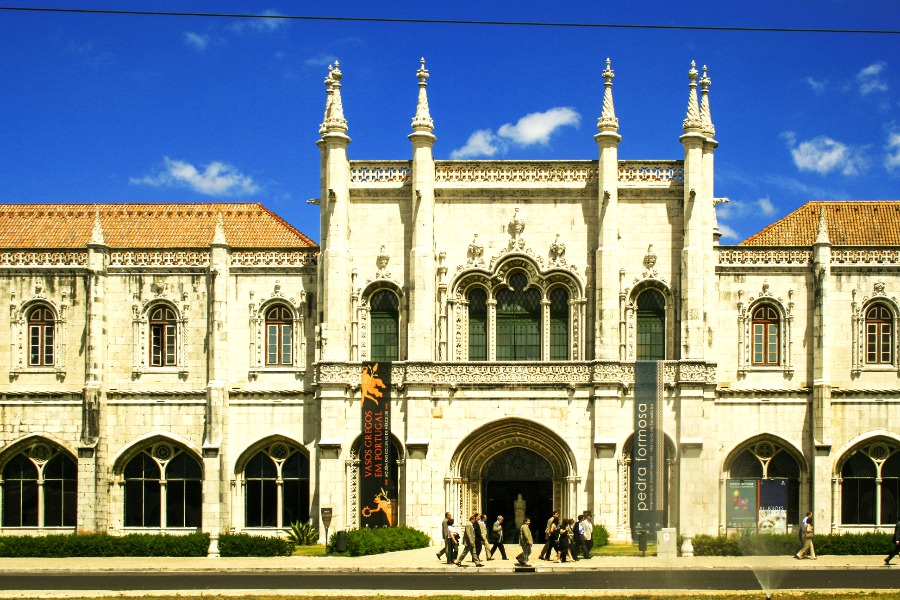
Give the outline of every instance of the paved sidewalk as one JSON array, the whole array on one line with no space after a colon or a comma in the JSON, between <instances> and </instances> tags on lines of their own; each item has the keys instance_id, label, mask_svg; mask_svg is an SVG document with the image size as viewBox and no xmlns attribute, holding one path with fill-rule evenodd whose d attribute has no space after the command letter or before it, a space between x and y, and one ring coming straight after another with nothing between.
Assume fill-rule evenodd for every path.
<instances>
[{"instance_id":1,"label":"paved sidewalk","mask_svg":"<svg viewBox=\"0 0 900 600\"><path fill-rule=\"evenodd\" d=\"M248 571L333 571L341 573L374 571L407 572L469 572L474 573L513 572L515 563L514 559L485 561L483 567L476 567L472 562L464 563L465 567L446 564L436 558L437 547L427 548L362 557L335 557L199 558L68 558L53 559L0 558L0 573L140 571L145 572ZM639 557L595 557L575 562L557 563L532 559L531 564L540 572L580 571L600 569L631 570L679 570L684 569L745 570L802 569L806 570L827 569L886 569L883 563L884 556L821 556L816 560L798 560L787 556L662 558L653 556ZM509 545L507 554L511 557L518 553L518 547ZM900 559L895 559L895 568L900 578Z\"/></svg>"}]
</instances>

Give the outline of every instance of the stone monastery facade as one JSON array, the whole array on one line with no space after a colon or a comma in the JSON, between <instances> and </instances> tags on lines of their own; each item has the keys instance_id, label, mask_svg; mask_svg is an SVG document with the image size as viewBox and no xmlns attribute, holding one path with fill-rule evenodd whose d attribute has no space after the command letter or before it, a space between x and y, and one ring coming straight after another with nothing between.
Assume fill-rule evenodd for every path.
<instances>
[{"instance_id":1,"label":"stone monastery facade","mask_svg":"<svg viewBox=\"0 0 900 600\"><path fill-rule=\"evenodd\" d=\"M423 60L410 141L412 160L349 160L339 67L330 68L321 138L321 248L259 204L1 205L0 213L0 372L0 533L240 531L271 533L332 508L332 531L360 525L359 469L361 361L392 362L392 459L396 466L389 521L437 534L445 510L459 519L477 511L512 519L517 507L541 524L554 509L569 517L590 511L618 540L632 537L631 492L636 360L661 360L665 524L688 536L747 527L786 529L811 509L820 531L874 530L894 525L900 504L900 202L811 202L737 246L719 245L714 187L715 133L709 103L710 78L691 67L680 158L667 161L621 161L609 63L596 136L598 159L565 161L436 161ZM740 495L778 487L781 506L751 506L750 522L735 511Z\"/></svg>"}]
</instances>

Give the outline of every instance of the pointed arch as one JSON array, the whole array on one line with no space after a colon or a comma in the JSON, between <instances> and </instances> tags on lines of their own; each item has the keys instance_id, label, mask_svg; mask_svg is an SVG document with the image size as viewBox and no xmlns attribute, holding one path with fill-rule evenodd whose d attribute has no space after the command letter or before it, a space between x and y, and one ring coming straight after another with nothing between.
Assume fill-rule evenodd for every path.
<instances>
[{"instance_id":1,"label":"pointed arch","mask_svg":"<svg viewBox=\"0 0 900 600\"><path fill-rule=\"evenodd\" d=\"M586 302L584 281L571 267L557 264L545 270L536 258L526 253L515 251L492 261L489 269L479 265L472 265L460 271L450 283L446 309L449 323L446 334L452 360L504 360L504 353L497 348L504 344L500 338L509 333L500 323L505 317L516 317L508 310L531 314L526 327L536 339L538 357L534 355L534 360L583 360L584 333L583 328ZM473 293L480 294L482 289L486 297L484 311L473 315ZM484 345L478 340L471 339L473 335L485 337ZM470 353L477 348L473 359ZM477 304L481 306L480 295Z\"/></svg>"},{"instance_id":2,"label":"pointed arch","mask_svg":"<svg viewBox=\"0 0 900 600\"><path fill-rule=\"evenodd\" d=\"M356 336L359 356L362 361L370 360L373 356L373 347L377 345L380 352L384 351L385 344L395 345L389 349L393 356L388 360L401 360L406 354L406 342L404 333L408 319L403 288L392 279L376 279L365 286L360 294L356 317L358 325ZM381 359L386 357L375 357Z\"/></svg>"},{"instance_id":3,"label":"pointed arch","mask_svg":"<svg viewBox=\"0 0 900 600\"><path fill-rule=\"evenodd\" d=\"M577 485L580 480L576 458L570 446L553 430L536 421L520 417L505 417L484 424L473 430L459 443L450 461L446 481L448 485L447 496L461 516L484 511L482 481L485 468L492 460L511 448L522 448L532 451L546 460L552 471L552 504L557 509L573 515L577 505Z\"/></svg>"},{"instance_id":4,"label":"pointed arch","mask_svg":"<svg viewBox=\"0 0 900 600\"><path fill-rule=\"evenodd\" d=\"M649 348L655 348L653 356L658 360L671 360L677 358L677 310L676 299L670 287L662 279L646 278L637 281L626 293L624 315L626 331L625 348L625 360L635 360L645 355ZM664 306L655 307L660 298ZM649 297L653 302L645 302ZM661 348L662 357L659 356Z\"/></svg>"}]
</instances>

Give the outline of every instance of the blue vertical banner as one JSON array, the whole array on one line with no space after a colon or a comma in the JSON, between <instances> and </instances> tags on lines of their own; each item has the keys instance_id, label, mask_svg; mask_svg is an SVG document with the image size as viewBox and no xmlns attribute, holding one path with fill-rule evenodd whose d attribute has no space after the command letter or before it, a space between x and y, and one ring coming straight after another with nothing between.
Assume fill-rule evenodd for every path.
<instances>
[{"instance_id":1,"label":"blue vertical banner","mask_svg":"<svg viewBox=\"0 0 900 600\"><path fill-rule=\"evenodd\" d=\"M363 362L361 369L361 426L359 502L360 510L360 522L362 527L392 527L395 523L394 499L390 492L397 487L391 483L393 479L390 446L391 362Z\"/></svg>"},{"instance_id":2,"label":"blue vertical banner","mask_svg":"<svg viewBox=\"0 0 900 600\"><path fill-rule=\"evenodd\" d=\"M634 430L631 472L631 522L633 538L639 531L656 532L664 526L665 474L664 437L662 423L664 361L637 361L635 366L634 409Z\"/></svg>"}]
</instances>

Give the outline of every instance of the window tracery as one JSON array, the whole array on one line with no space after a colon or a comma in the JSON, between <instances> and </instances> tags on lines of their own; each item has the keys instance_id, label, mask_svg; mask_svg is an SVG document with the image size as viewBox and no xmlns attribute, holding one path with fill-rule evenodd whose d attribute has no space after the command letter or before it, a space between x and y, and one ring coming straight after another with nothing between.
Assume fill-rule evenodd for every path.
<instances>
[{"instance_id":1,"label":"window tracery","mask_svg":"<svg viewBox=\"0 0 900 600\"><path fill-rule=\"evenodd\" d=\"M452 337L448 345L452 350L451 360L527 361L580 360L583 344L581 326L585 305L582 282L572 269L561 264L544 271L535 258L513 250L502 260L492 260L490 270L471 266L462 270L451 284L450 295L446 309L451 323L447 333ZM522 223L517 221L513 227L515 248L521 239Z\"/></svg>"},{"instance_id":2,"label":"window tracery","mask_svg":"<svg viewBox=\"0 0 900 600\"><path fill-rule=\"evenodd\" d=\"M739 301L737 305L738 315L738 375L744 376L753 369L774 369L782 371L787 378L793 375L791 331L792 327L793 291L789 289L787 302L771 293L769 283L764 283L758 296L749 298L748 302Z\"/></svg>"},{"instance_id":3,"label":"window tracery","mask_svg":"<svg viewBox=\"0 0 900 600\"><path fill-rule=\"evenodd\" d=\"M67 345L66 318L68 306L67 291L61 291L61 299L58 304L46 296L42 283L37 283L33 296L25 300L19 305L16 301L15 292L11 292L11 330L12 346L10 375L14 378L25 372L52 372L60 379L64 379L66 372L65 364Z\"/></svg>"},{"instance_id":4,"label":"window tracery","mask_svg":"<svg viewBox=\"0 0 900 600\"><path fill-rule=\"evenodd\" d=\"M249 308L250 318L250 366L249 377L254 380L264 371L295 371L299 377L305 368L306 354L306 346L305 325L306 293L302 290L297 294L290 295L286 294L280 281L276 280L272 292L256 299L256 292L251 291Z\"/></svg>"},{"instance_id":5,"label":"window tracery","mask_svg":"<svg viewBox=\"0 0 900 600\"><path fill-rule=\"evenodd\" d=\"M900 308L895 297L890 297L886 294L884 282L879 281L874 284L872 295L864 297L860 303L856 299L857 291L853 290L853 300L851 305L853 326L851 350L852 364L852 375L858 376L865 370L891 369L900 372L900 341L897 334L900 329Z\"/></svg>"},{"instance_id":6,"label":"window tracery","mask_svg":"<svg viewBox=\"0 0 900 600\"><path fill-rule=\"evenodd\" d=\"M132 307L133 349L133 374L137 376L147 372L187 374L185 355L185 331L188 320L186 315L189 308L186 293L182 294L181 306L168 298L170 287L166 284L154 284L155 297L141 302L139 293L135 293Z\"/></svg>"}]
</instances>

